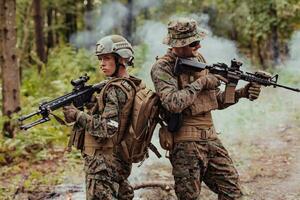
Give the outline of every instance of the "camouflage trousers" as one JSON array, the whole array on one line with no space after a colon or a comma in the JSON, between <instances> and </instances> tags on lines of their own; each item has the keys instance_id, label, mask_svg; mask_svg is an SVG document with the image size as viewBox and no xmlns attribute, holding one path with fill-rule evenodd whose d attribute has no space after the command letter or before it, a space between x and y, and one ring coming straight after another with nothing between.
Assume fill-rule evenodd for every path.
<instances>
[{"instance_id":1,"label":"camouflage trousers","mask_svg":"<svg viewBox=\"0 0 300 200\"><path fill-rule=\"evenodd\" d=\"M175 181L175 191L179 200L198 200L200 193L202 180L213 192L218 193L218 200L232 200L240 198L242 195L239 184L239 177L237 171L233 165L233 163L226 150L219 139L216 139L211 141L191 142L180 142L175 144L170 156L170 160L173 167L172 173Z\"/></svg>"},{"instance_id":2,"label":"camouflage trousers","mask_svg":"<svg viewBox=\"0 0 300 200\"><path fill-rule=\"evenodd\" d=\"M85 155L84 158L85 162L86 184L86 199L89 200L132 200L134 195L132 188L127 180L130 174L131 168L131 164L127 163L118 157L110 156L111 158L102 155L92 156Z\"/></svg>"},{"instance_id":3,"label":"camouflage trousers","mask_svg":"<svg viewBox=\"0 0 300 200\"><path fill-rule=\"evenodd\" d=\"M133 188L128 181L128 178L131 172L132 164L127 162L123 159L122 158L121 154L117 149L116 152L114 154L114 162L113 162L117 172L117 176L114 178L119 184L118 200L132 200L134 196L134 192Z\"/></svg>"}]
</instances>

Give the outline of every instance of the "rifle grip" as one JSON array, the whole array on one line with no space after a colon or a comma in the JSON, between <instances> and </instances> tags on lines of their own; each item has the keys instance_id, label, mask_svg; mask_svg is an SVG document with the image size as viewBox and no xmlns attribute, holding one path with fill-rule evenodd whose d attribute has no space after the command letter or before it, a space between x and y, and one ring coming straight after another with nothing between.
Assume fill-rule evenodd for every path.
<instances>
[{"instance_id":1,"label":"rifle grip","mask_svg":"<svg viewBox=\"0 0 300 200\"><path fill-rule=\"evenodd\" d=\"M237 84L232 83L228 83L225 88L225 96L224 103L227 104L234 104L235 102L235 89L237 85Z\"/></svg>"}]
</instances>

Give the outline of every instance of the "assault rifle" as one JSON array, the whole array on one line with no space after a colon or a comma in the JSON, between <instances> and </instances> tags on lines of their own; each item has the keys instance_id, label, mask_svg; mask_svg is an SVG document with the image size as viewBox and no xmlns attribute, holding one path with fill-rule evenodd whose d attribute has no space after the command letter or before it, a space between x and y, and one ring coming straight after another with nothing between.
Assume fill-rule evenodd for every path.
<instances>
[{"instance_id":1,"label":"assault rifle","mask_svg":"<svg viewBox=\"0 0 300 200\"><path fill-rule=\"evenodd\" d=\"M198 72L208 69L210 73L222 76L227 80L225 91L225 98L224 103L231 104L235 103L235 89L237 85L239 80L243 80L249 82L254 82L264 86L282 87L283 88L297 92L300 92L300 89L290 87L283 85L277 83L279 75L271 76L265 73L259 72L253 73L241 71L240 68L242 66L242 62L240 62L235 59L231 60L231 64L230 67L224 63L220 63L209 65L205 63L198 62L190 59L181 58L177 58L175 64L173 71L176 76L180 75L181 73ZM167 130L173 133L176 132L180 129L182 122L182 113L172 113L169 120Z\"/></svg>"},{"instance_id":2,"label":"assault rifle","mask_svg":"<svg viewBox=\"0 0 300 200\"><path fill-rule=\"evenodd\" d=\"M86 106L89 102L90 103L92 96L95 92L100 92L106 83L106 81L104 81L94 85L85 85L88 80L89 80L89 75L88 77L86 73L84 76L80 76L79 79L73 80L71 80L71 84L73 85L73 91L69 93L54 99L47 102L42 102L39 107L37 111L34 112L24 116L21 116L18 120L21 122L32 117L36 115L40 115L43 117L29 124L24 125L20 126L20 129L26 130L30 128L39 124L44 123L50 120L49 114L50 115L51 114L59 121L60 118L57 117L53 114L51 112L60 108L64 106L69 105L70 105L72 102L74 106L80 110L83 110L85 105Z\"/></svg>"},{"instance_id":3,"label":"assault rifle","mask_svg":"<svg viewBox=\"0 0 300 200\"><path fill-rule=\"evenodd\" d=\"M226 83L225 94L225 103L234 103L235 99L234 94L235 88L237 85L239 80L243 80L249 82L254 82L264 86L268 86L279 87L283 88L297 92L300 92L300 89L290 87L283 85L277 83L279 75L277 74L273 76L267 75L266 73L258 72L254 73L246 72L239 70L243 63L235 59L231 60L231 65L229 66L224 63L219 63L210 65L192 60L191 59L177 58L174 69L174 75L178 75L184 72L190 72L201 71L207 69L210 73L219 75L223 77L229 81Z\"/></svg>"}]
</instances>

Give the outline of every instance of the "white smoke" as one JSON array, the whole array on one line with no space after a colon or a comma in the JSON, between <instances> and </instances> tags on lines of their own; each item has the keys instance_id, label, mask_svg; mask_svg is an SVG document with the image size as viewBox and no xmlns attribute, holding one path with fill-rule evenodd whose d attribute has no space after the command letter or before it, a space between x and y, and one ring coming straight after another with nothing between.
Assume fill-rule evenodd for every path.
<instances>
[{"instance_id":1,"label":"white smoke","mask_svg":"<svg viewBox=\"0 0 300 200\"><path fill-rule=\"evenodd\" d=\"M121 27L129 13L128 7L125 5L117 1L112 1L112 2L102 5L94 10L89 12L85 13L84 20L85 26L90 28L87 30L81 31L74 34L70 37L70 43L77 47L81 47L90 49L91 48L93 49L97 41L101 38L106 35L112 34L116 29ZM146 0L136 0L133 4L133 16L137 16L143 9L155 7L159 6L162 2L159 0L148 1ZM121 31L120 29L116 31Z\"/></svg>"},{"instance_id":2,"label":"white smoke","mask_svg":"<svg viewBox=\"0 0 300 200\"><path fill-rule=\"evenodd\" d=\"M134 16L138 15L141 11L143 9L149 8L158 7L161 5L162 1L160 0L150 0L152 1L146 0L135 0L133 4L134 9L133 10L133 14Z\"/></svg>"},{"instance_id":3,"label":"white smoke","mask_svg":"<svg viewBox=\"0 0 300 200\"><path fill-rule=\"evenodd\" d=\"M72 35L70 39L70 43L77 47L82 47L89 48L94 47L97 41L102 37L108 34L112 33L112 31L115 27L119 27L122 25L123 19L127 16L128 12L127 8L119 2L114 1L104 5L99 8L85 14L84 20L86 25L91 30L85 30Z\"/></svg>"},{"instance_id":4,"label":"white smoke","mask_svg":"<svg viewBox=\"0 0 300 200\"><path fill-rule=\"evenodd\" d=\"M150 75L151 68L157 56L160 57L165 54L167 50L167 46L163 44L162 43L164 37L166 36L167 32L166 26L163 23L154 21L146 21L143 26L137 28L136 36L141 39L142 42L147 45L147 53L144 64L143 62L142 70L140 70L139 76L143 78L143 80L149 87L153 88L153 86Z\"/></svg>"}]
</instances>

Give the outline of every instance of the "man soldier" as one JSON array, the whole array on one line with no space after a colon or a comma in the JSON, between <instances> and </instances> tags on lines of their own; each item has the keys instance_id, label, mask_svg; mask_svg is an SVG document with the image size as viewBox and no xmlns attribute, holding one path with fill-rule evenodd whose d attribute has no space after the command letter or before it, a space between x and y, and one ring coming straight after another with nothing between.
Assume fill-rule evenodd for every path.
<instances>
[{"instance_id":1,"label":"man soldier","mask_svg":"<svg viewBox=\"0 0 300 200\"><path fill-rule=\"evenodd\" d=\"M175 182L175 191L179 200L195 200L199 198L202 180L213 191L218 194L218 200L229 200L241 198L242 194L239 183L239 176L228 153L217 136L213 124L211 111L217 109L224 109L230 105L224 103L225 94L218 89L222 77L211 74L206 70L201 72L185 73L177 76L173 73L176 57L195 59L196 61L205 62L203 56L197 51L201 46L200 42L205 36L204 32L199 29L195 20L184 18L180 18L175 20L170 21L168 25L168 34L163 43L171 47L163 57L157 59L152 68L151 75L156 91L159 96L164 110L161 114L167 123L171 121L171 115L181 114L181 120L182 126L173 135L173 146L170 152L170 161L173 168L172 172ZM253 100L258 98L260 91L260 85L250 83L244 87L235 91L235 103L241 98L246 98Z\"/></svg>"},{"instance_id":2,"label":"man soldier","mask_svg":"<svg viewBox=\"0 0 300 200\"><path fill-rule=\"evenodd\" d=\"M128 78L133 82L139 84L140 80L128 75L126 67L132 65L133 55L133 50L131 45L124 37L117 35L110 35L99 40L96 45L96 56L98 56L100 67L102 71L108 79L107 85L101 90L100 94L96 95L96 103L89 112L83 112L76 109L73 105L64 107L63 111L67 122L75 122L73 131L84 131L84 145L82 151L84 161L86 177L86 197L88 200L95 199L107 200L114 199L126 200L133 199L133 189L127 180L131 170L131 163L127 162L122 155L122 151L120 145L130 113L130 109L133 102L133 97L135 94L134 88L124 78Z\"/></svg>"}]
</instances>

